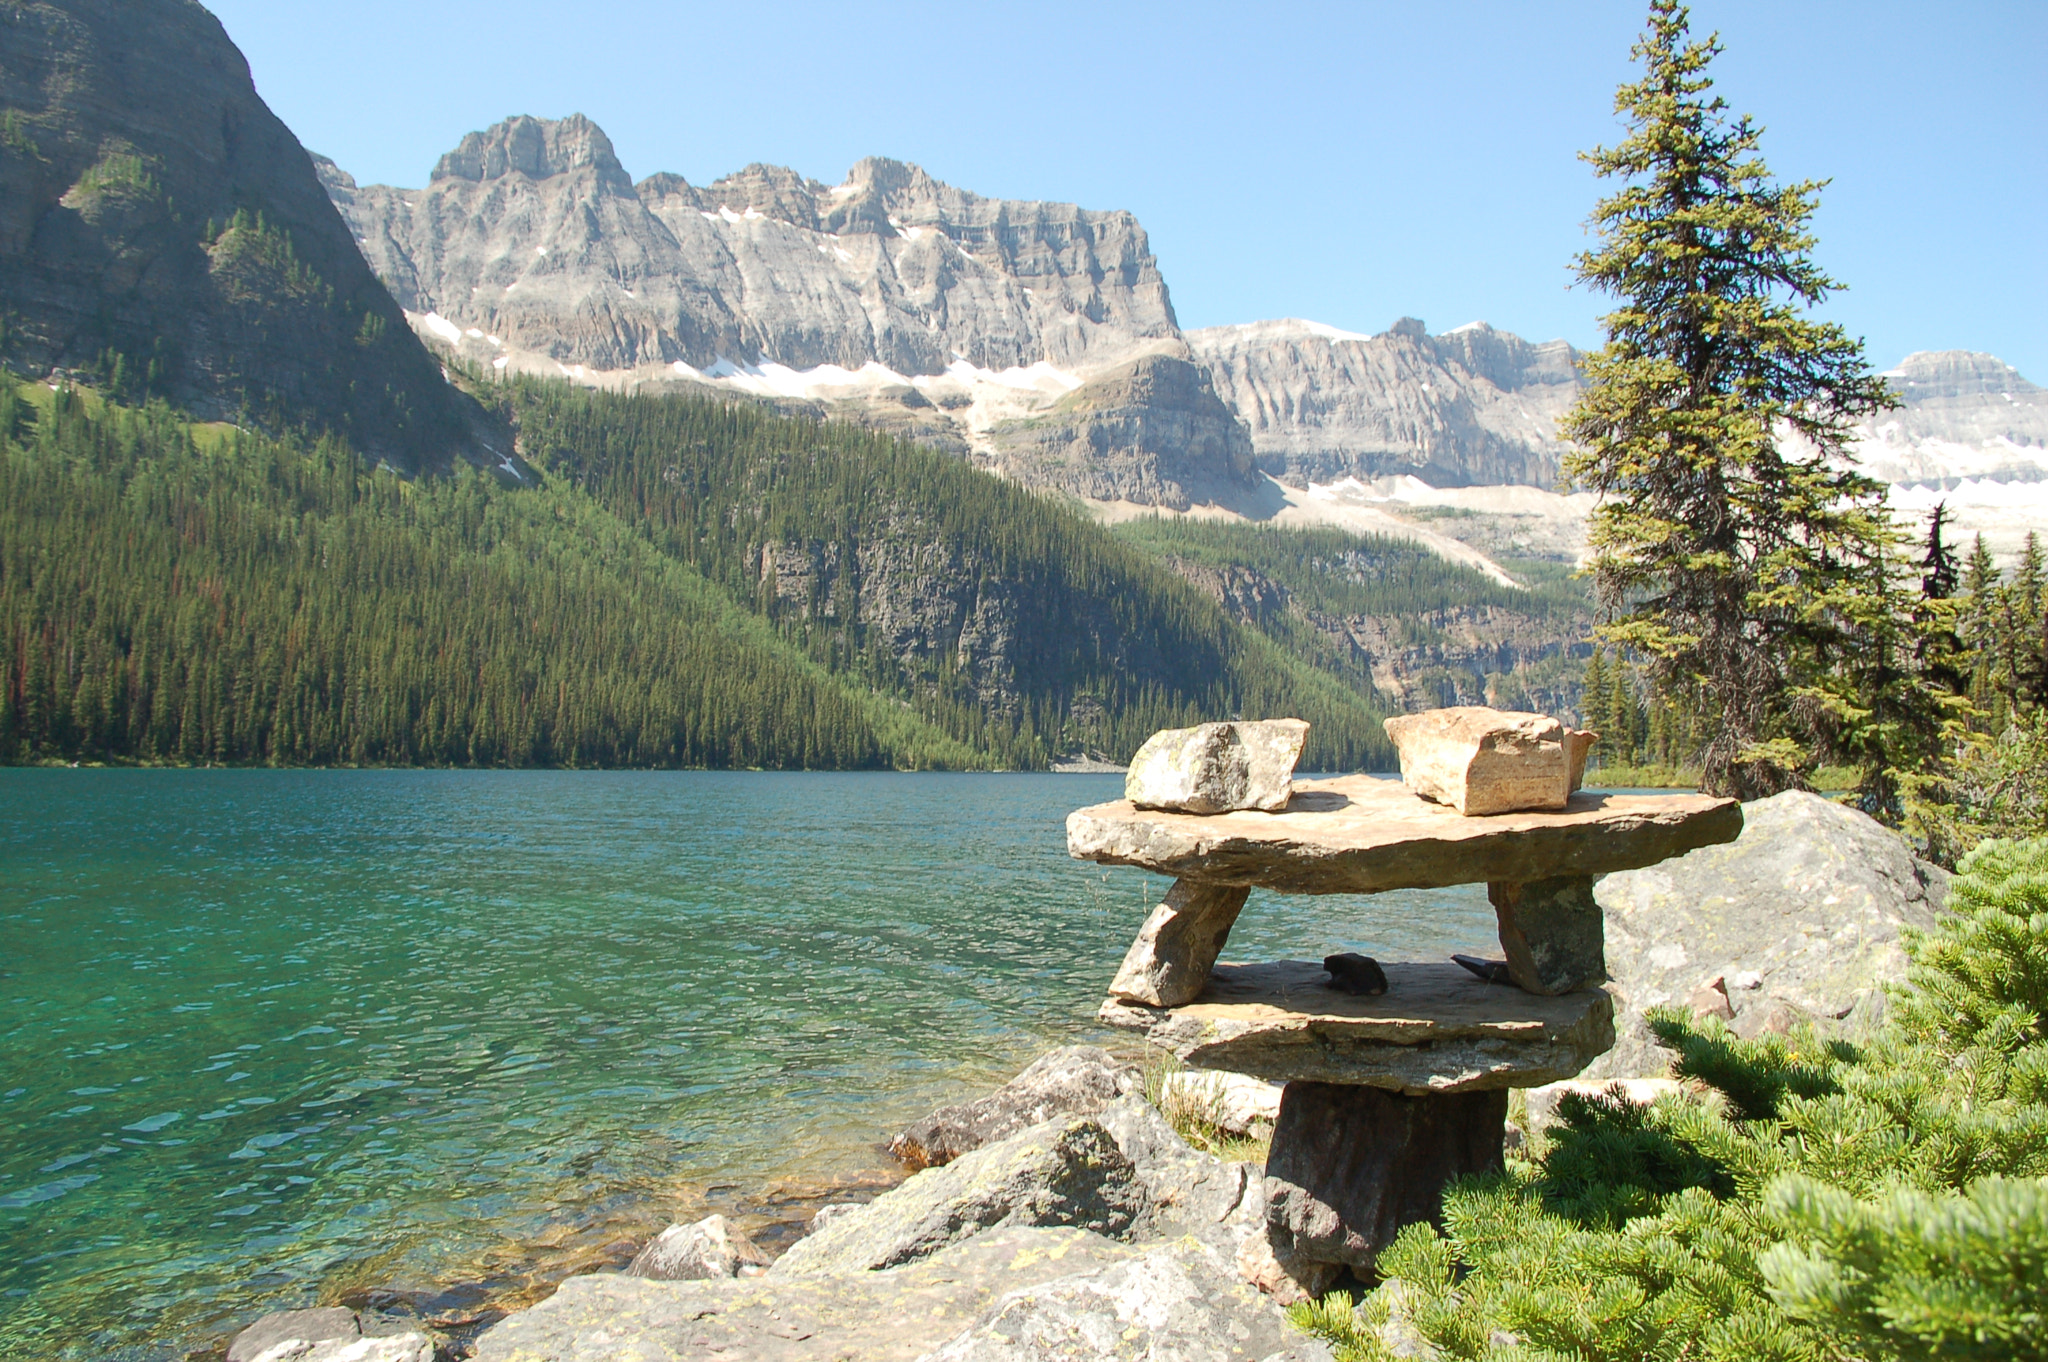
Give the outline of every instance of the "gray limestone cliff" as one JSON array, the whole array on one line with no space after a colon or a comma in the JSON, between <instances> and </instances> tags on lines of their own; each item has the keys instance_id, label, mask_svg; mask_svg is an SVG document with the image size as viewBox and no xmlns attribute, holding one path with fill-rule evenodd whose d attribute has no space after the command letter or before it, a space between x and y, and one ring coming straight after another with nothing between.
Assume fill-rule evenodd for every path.
<instances>
[{"instance_id":1,"label":"gray limestone cliff","mask_svg":"<svg viewBox=\"0 0 2048 1362\"><path fill-rule=\"evenodd\" d=\"M694 369L775 364L797 370L876 363L900 376L938 375L958 361L994 372L1044 362L1071 369L1123 356L1141 342L1178 338L1171 303L1142 228L1130 213L984 198L938 182L915 165L879 158L861 160L836 187L758 164L699 188L668 172L633 183L598 126L576 114L558 122L518 116L469 136L440 162L424 190L358 186L333 172L329 180L370 261L404 306L570 366L609 371L683 363Z\"/></svg>"},{"instance_id":2,"label":"gray limestone cliff","mask_svg":"<svg viewBox=\"0 0 2048 1362\"><path fill-rule=\"evenodd\" d=\"M0 298L5 302L4 361L18 373L81 373L125 399L162 396L203 417L325 427L347 436L362 453L408 470L438 466L474 448L482 413L448 383L352 243L305 150L258 97L244 59L212 14L189 0L34 0L0 7Z\"/></svg>"},{"instance_id":3,"label":"gray limestone cliff","mask_svg":"<svg viewBox=\"0 0 2048 1362\"><path fill-rule=\"evenodd\" d=\"M1411 474L1438 488L1518 483L1546 487L1556 484L1563 447L1554 434L1556 421L1580 390L1574 351L1561 341L1535 345L1480 323L1432 338L1414 319L1404 319L1387 332L1369 337L1292 319L1204 329L1186 335L1194 358L1209 367L1220 395L1246 421L1262 470L1295 485Z\"/></svg>"}]
</instances>

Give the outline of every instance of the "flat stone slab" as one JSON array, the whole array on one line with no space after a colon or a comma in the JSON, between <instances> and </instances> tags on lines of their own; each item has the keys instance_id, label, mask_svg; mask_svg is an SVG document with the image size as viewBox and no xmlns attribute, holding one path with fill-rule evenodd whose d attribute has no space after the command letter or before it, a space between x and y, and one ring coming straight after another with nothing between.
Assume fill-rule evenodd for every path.
<instances>
[{"instance_id":1,"label":"flat stone slab","mask_svg":"<svg viewBox=\"0 0 2048 1362\"><path fill-rule=\"evenodd\" d=\"M1326 986L1327 973L1319 961L1217 965L1208 987L1194 1002L1169 1010L1107 1000L1097 1015L1109 1025L1144 1031L1148 1041L1175 1054L1190 1067L1231 1070L1275 1081L1303 1080L1371 1086L1414 1096L1537 1086L1574 1077L1614 1043L1613 1006L1607 993L1597 988L1549 998L1481 981L1455 963L1391 963L1384 966L1390 985L1385 995L1350 995Z\"/></svg>"},{"instance_id":2,"label":"flat stone slab","mask_svg":"<svg viewBox=\"0 0 2048 1362\"><path fill-rule=\"evenodd\" d=\"M1140 809L1125 799L1078 810L1067 819L1068 847L1072 857L1219 884L1245 885L1295 893L1364 893L1487 882L1525 882L1571 876L1592 876L1650 866L1700 847L1733 841L1741 832L1743 815L1738 801L1701 795L1610 795L1575 793L1563 811L1468 816L1422 798L1398 782L1363 775L1296 783L1294 796L1280 812L1240 811L1205 816Z\"/></svg>"}]
</instances>

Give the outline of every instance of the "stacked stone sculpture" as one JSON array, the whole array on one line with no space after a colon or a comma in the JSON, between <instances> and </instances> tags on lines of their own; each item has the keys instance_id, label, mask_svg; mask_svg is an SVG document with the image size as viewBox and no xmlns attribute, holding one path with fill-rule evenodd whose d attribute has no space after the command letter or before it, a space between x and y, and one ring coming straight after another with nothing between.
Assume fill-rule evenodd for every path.
<instances>
[{"instance_id":1,"label":"stacked stone sculpture","mask_svg":"<svg viewBox=\"0 0 2048 1362\"><path fill-rule=\"evenodd\" d=\"M1403 765L1403 783L1364 775L1287 784L1286 802L1272 803L1270 772L1260 783L1265 802L1200 813L1153 804L1135 763L1126 799L1075 811L1067 822L1070 855L1100 863L1136 866L1177 878L1125 957L1099 1015L1107 1024L1135 1029L1191 1066L1248 1073L1285 1084L1267 1168L1268 1237L1276 1259L1319 1281L1338 1263L1365 1269L1405 1224L1437 1217L1449 1178L1501 1165L1508 1090L1572 1078L1614 1043L1613 1003L1606 991L1602 915L1591 894L1594 876L1647 866L1739 835L1743 817L1736 801L1696 795L1628 796L1577 792L1593 736L1538 715L1466 707L1388 720ZM1386 963L1384 993L1341 991L1321 962L1217 963L1250 892L1359 893L1486 882L1512 984L1493 983L1457 963ZM1227 752L1233 745L1180 729L1146 744L1183 754L1176 788L1214 788L1223 781L1188 751ZM1246 734L1235 746L1271 751L1284 733L1299 752L1302 726L1287 720L1281 734Z\"/></svg>"}]
</instances>

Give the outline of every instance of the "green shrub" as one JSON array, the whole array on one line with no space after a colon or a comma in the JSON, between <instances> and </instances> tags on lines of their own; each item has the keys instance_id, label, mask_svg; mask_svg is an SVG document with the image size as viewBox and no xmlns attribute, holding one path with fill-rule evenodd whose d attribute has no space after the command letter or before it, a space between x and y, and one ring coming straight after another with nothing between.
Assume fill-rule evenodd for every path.
<instances>
[{"instance_id":1,"label":"green shrub","mask_svg":"<svg viewBox=\"0 0 2048 1362\"><path fill-rule=\"evenodd\" d=\"M1739 1039L1718 1022L1695 1023L1671 1011L1653 1014L1654 1031L1675 1056L1674 1068L1719 1100L1672 1098L1642 1109L1619 1098L1566 1099L1542 1160L1454 1184L1446 1193L1442 1228L1410 1226L1379 1259L1382 1287L1357 1305L1336 1296L1295 1315L1349 1358L1391 1358L1390 1337L1425 1343L1444 1358L1696 1359L1700 1361L2048 1358L2048 922L2048 840L1987 842L1964 861L1937 929L1908 939L1911 967L1885 1028L1864 1050L1802 1034Z\"/></svg>"}]
</instances>

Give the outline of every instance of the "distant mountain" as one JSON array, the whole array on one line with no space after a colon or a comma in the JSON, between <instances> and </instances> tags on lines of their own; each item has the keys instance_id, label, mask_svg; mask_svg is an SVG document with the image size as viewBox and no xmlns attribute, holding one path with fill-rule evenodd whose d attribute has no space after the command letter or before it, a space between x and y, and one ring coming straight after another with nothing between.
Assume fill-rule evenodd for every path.
<instances>
[{"instance_id":1,"label":"distant mountain","mask_svg":"<svg viewBox=\"0 0 2048 1362\"><path fill-rule=\"evenodd\" d=\"M78 372L130 398L154 392L204 417L234 419L245 410L261 421L334 428L367 455L405 469L440 466L473 446L482 412L449 385L353 244L298 142L257 96L244 60L212 14L188 0L21 0L0 10L0 358L19 373Z\"/></svg>"},{"instance_id":2,"label":"distant mountain","mask_svg":"<svg viewBox=\"0 0 2048 1362\"><path fill-rule=\"evenodd\" d=\"M1209 368L1220 394L1247 424L1261 470L1294 485L1411 474L1436 487L1515 484L1550 487L1557 482L1563 447L1554 434L1556 422L1580 389L1574 350L1561 340L1536 345L1478 322L1432 338L1419 320L1404 317L1385 333L1372 337L1295 319L1210 328L1187 334L1193 358Z\"/></svg>"},{"instance_id":3,"label":"distant mountain","mask_svg":"<svg viewBox=\"0 0 2048 1362\"><path fill-rule=\"evenodd\" d=\"M1175 506L1254 491L1247 438L1188 355L1145 233L1131 213L981 197L941 183L915 165L870 157L830 187L780 167L756 165L700 188L669 172L632 182L602 130L581 115L553 121L518 116L467 137L441 160L424 190L359 185L331 161L320 172L368 258L425 335L497 370L562 376L613 387L697 386L754 394L786 411L844 417L965 454L1022 482L1099 498Z\"/></svg>"}]
</instances>

